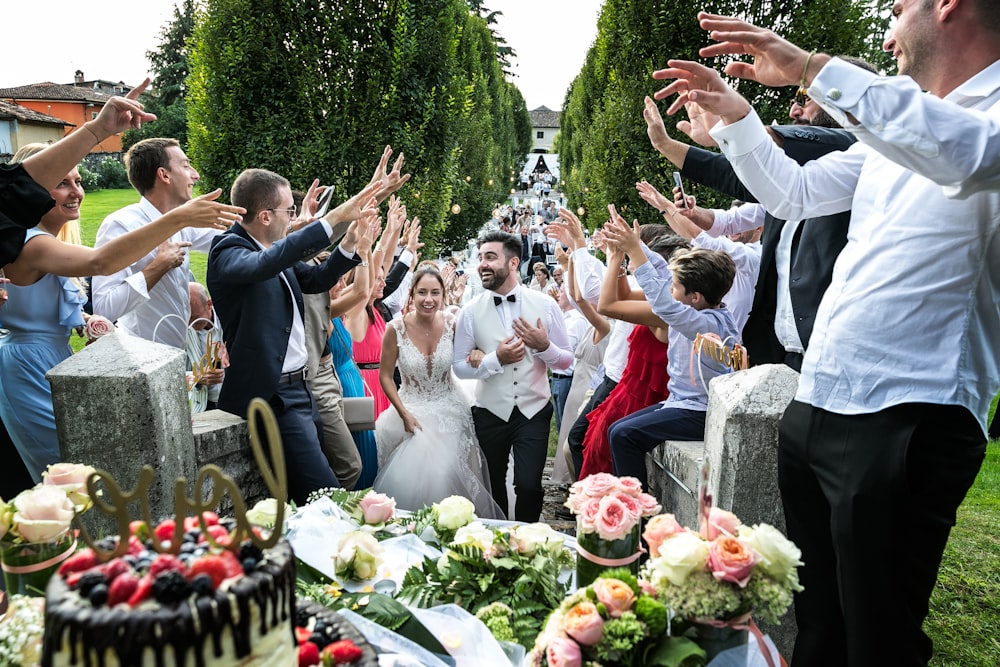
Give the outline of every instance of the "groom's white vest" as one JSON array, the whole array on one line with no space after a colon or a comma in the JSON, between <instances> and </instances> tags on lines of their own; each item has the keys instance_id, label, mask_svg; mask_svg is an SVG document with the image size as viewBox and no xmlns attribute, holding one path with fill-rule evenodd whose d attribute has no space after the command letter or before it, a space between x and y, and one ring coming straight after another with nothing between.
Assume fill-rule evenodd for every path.
<instances>
[{"instance_id":1,"label":"groom's white vest","mask_svg":"<svg viewBox=\"0 0 1000 667\"><path fill-rule=\"evenodd\" d=\"M502 366L502 372L477 381L475 393L476 404L487 409L501 419L508 420L515 406L528 418L532 417L549 402L550 392L545 363L536 357L532 350L526 347L526 355L520 362ZM475 346L486 353L495 351L500 343L511 335L505 326L492 292L486 291L465 307L471 311ZM534 325L540 317L547 330L548 326L544 305L549 296L519 286L516 292L520 308L520 316Z\"/></svg>"}]
</instances>

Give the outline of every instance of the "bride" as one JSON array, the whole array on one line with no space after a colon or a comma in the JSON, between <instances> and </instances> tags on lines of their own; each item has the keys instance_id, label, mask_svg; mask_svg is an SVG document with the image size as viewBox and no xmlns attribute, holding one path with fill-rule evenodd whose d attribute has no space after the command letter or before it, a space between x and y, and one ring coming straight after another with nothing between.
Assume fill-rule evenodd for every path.
<instances>
[{"instance_id":1,"label":"bride","mask_svg":"<svg viewBox=\"0 0 1000 667\"><path fill-rule=\"evenodd\" d=\"M376 423L376 439L379 456L379 472L373 484L375 490L394 497L400 509L415 510L453 495L465 496L474 503L477 515L482 518L504 518L491 495L485 464L476 437L469 404L454 378L451 369L455 317L442 311L445 289L442 276L435 266L423 266L415 271L409 292L414 310L391 322L383 338L379 381L392 406L381 414ZM393 380L393 368L398 365L402 381L398 393Z\"/></svg>"}]
</instances>

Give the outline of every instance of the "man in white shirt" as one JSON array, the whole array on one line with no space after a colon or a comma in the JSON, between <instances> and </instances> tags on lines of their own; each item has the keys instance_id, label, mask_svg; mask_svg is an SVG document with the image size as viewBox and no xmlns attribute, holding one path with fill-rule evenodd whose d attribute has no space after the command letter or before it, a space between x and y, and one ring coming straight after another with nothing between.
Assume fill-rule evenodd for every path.
<instances>
[{"instance_id":1,"label":"man in white shirt","mask_svg":"<svg viewBox=\"0 0 1000 667\"><path fill-rule=\"evenodd\" d=\"M213 239L219 234L218 230L185 228L134 264L111 275L94 277L92 283L93 311L108 318L133 335L180 348L185 348L185 331L190 314L189 279L189 248L208 253ZM139 202L119 210L106 217L98 230L95 246L99 247L124 234L151 222L191 199L193 187L200 177L175 139L152 138L141 141L130 148L125 157L129 180L142 196Z\"/></svg>"},{"instance_id":2,"label":"man in white shirt","mask_svg":"<svg viewBox=\"0 0 1000 667\"><path fill-rule=\"evenodd\" d=\"M539 519L544 495L541 483L553 410L547 371L564 372L573 364L573 352L568 339L562 314L555 299L522 287L517 277L521 242L517 236L493 230L480 237L478 271L485 291L463 308L456 323L453 364L454 373L461 379L477 379L473 415L477 436L488 465L492 495L504 512L508 507L506 475L510 453L514 452L515 521L535 522ZM470 363L470 356L474 351L481 361Z\"/></svg>"},{"instance_id":3,"label":"man in white shirt","mask_svg":"<svg viewBox=\"0 0 1000 667\"><path fill-rule=\"evenodd\" d=\"M985 420L1000 377L995 341L1000 339L1000 238L1000 14L989 0L896 0L892 10L896 21L883 47L896 57L901 77L880 77L824 54L808 53L767 31L733 18L701 14L701 24L718 43L702 49L701 56L751 54L755 63L730 62L726 73L772 86L798 84L839 123L859 138L856 145L799 167L775 147L753 110L713 69L679 60L653 78L678 78L656 97L681 92L671 111L690 98L722 118L712 134L744 182L772 214L792 220L852 208L849 240L835 266L832 281L819 307L812 339L804 357L798 393L782 419L779 441L779 480L789 534L802 550L804 591L795 599L799 630L793 665L926 665L933 647L921 628L955 512L981 466L985 450Z\"/></svg>"}]
</instances>

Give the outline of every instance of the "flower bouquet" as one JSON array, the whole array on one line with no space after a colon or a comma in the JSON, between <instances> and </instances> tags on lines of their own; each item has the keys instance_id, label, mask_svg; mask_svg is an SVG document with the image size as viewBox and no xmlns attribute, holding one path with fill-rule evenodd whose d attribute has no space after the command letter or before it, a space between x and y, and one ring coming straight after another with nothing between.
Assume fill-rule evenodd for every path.
<instances>
[{"instance_id":1,"label":"flower bouquet","mask_svg":"<svg viewBox=\"0 0 1000 667\"><path fill-rule=\"evenodd\" d=\"M49 579L61 563L75 551L76 539L70 528L74 516L90 508L91 502L86 490L86 478L95 470L91 467L74 464L60 463L49 466L43 474L43 482L15 497L12 501L5 503L0 499L0 554L7 593L43 596Z\"/></svg>"},{"instance_id":2,"label":"flower bouquet","mask_svg":"<svg viewBox=\"0 0 1000 667\"><path fill-rule=\"evenodd\" d=\"M577 585L583 587L594 581L601 572L610 568L628 567L635 575L638 571L638 560L642 552L639 538L641 518L655 515L661 509L655 498L643 492L639 480L632 477L616 477L607 473L597 473L573 484L565 505L577 516Z\"/></svg>"},{"instance_id":3,"label":"flower bouquet","mask_svg":"<svg viewBox=\"0 0 1000 667\"><path fill-rule=\"evenodd\" d=\"M745 527L733 513L711 507L703 514L700 531L695 532L682 527L670 513L650 519L644 534L651 556L641 575L660 600L669 607L677 619L688 624L711 658L716 653L738 643L745 643L748 629L761 641L761 636L751 618L751 613L776 625L791 603L793 593L802 589L798 580L797 567L801 565L799 549L768 523Z\"/></svg>"},{"instance_id":4,"label":"flower bouquet","mask_svg":"<svg viewBox=\"0 0 1000 667\"><path fill-rule=\"evenodd\" d=\"M645 666L678 667L682 665L703 664L705 653L691 639L669 636L669 611L662 602L643 588L627 568L607 570L588 586L581 588L565 600L549 617L542 632L537 638L528 663L534 667L579 667L583 665L601 665L605 667L634 667Z\"/></svg>"},{"instance_id":5,"label":"flower bouquet","mask_svg":"<svg viewBox=\"0 0 1000 667\"><path fill-rule=\"evenodd\" d=\"M477 613L485 608L490 630L499 641L515 641L527 647L531 646L548 611L558 605L566 594L566 586L560 579L560 570L571 565L571 556L563 547L563 536L544 524L538 523L500 529L489 528L477 520L457 529L439 559L428 558L407 570L398 598L419 607L428 607L440 604L455 603L471 613ZM506 605L503 613L498 613L494 602Z\"/></svg>"}]
</instances>

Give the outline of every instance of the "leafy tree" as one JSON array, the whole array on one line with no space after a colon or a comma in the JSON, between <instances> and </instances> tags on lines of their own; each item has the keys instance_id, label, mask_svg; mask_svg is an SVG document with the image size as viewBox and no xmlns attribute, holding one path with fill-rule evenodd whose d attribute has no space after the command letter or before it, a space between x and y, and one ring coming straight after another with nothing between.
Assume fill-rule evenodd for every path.
<instances>
[{"instance_id":1,"label":"leafy tree","mask_svg":"<svg viewBox=\"0 0 1000 667\"><path fill-rule=\"evenodd\" d=\"M653 70L665 67L669 58L701 60L697 50L709 43L706 33L699 27L696 17L699 6L662 0L607 0L598 21L598 34L581 70L566 93L558 146L570 207L585 207L585 222L591 229L607 220L607 203L615 203L626 218L636 217L642 222L661 222L660 217L639 199L633 185L644 178L663 190L672 188L671 165L654 151L647 140L642 113L643 98L663 86L650 78ZM731 0L714 0L707 11L742 16L759 25L774 26L782 34L803 47L859 56L880 64L886 61L875 49L886 25L875 3L828 0L752 0L748 3ZM749 81L732 81L739 91L748 98L764 119L785 122L794 89L770 90ZM728 201L706 190L690 188L703 204L728 205ZM684 142L689 138L674 129L673 134ZM709 65L721 67L720 61Z\"/></svg>"},{"instance_id":2,"label":"leafy tree","mask_svg":"<svg viewBox=\"0 0 1000 667\"><path fill-rule=\"evenodd\" d=\"M194 29L194 0L183 0L174 10L173 19L161 29L159 49L147 53L155 79L141 100L148 111L157 115L157 120L138 129L129 130L123 134L122 143L125 150L142 139L153 137L171 137L177 139L184 148L187 144L187 127L185 95L188 70L188 41Z\"/></svg>"}]
</instances>

